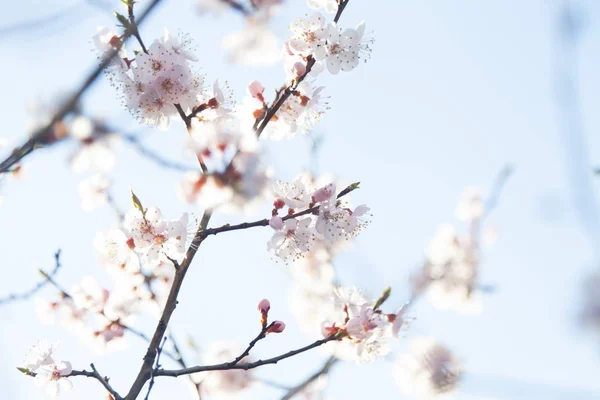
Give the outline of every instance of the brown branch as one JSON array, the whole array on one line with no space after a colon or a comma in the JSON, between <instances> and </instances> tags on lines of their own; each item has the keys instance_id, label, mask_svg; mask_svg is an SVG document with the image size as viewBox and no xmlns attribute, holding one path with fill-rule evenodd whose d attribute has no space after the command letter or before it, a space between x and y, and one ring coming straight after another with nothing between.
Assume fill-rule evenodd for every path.
<instances>
[{"instance_id":1,"label":"brown branch","mask_svg":"<svg viewBox=\"0 0 600 400\"><path fill-rule=\"evenodd\" d=\"M89 378L93 378L99 381L104 387L113 397L116 400L121 400L123 399L119 394L109 383L109 378L104 377L100 374L92 362L90 365L92 371L82 370L73 370L68 374L63 376L65 378L79 376L84 376ZM19 371L28 376L35 377L37 374L26 369L18 368Z\"/></svg>"},{"instance_id":2,"label":"brown branch","mask_svg":"<svg viewBox=\"0 0 600 400\"><path fill-rule=\"evenodd\" d=\"M34 286L30 289L24 292L20 293L13 293L6 296L0 299L0 305L11 303L17 301L22 301L28 299L35 294L49 283L53 276L55 276L61 267L60 258L61 251L60 249L54 254L55 262L55 266L53 270L49 273L44 273L44 279L39 282Z\"/></svg>"},{"instance_id":3,"label":"brown branch","mask_svg":"<svg viewBox=\"0 0 600 400\"><path fill-rule=\"evenodd\" d=\"M123 39L116 48L112 50L109 54L97 67L92 70L84 80L77 91L61 106L49 123L42 128L38 130L27 140L23 144L17 148L5 159L0 164L0 173L4 173L8 171L18 162L36 149L45 144L52 143L53 126L60 121L72 111L84 94L92 85L111 62L113 58L117 56L119 50L124 44L134 33L131 27L124 32ZM161 0L152 0L140 15L137 25L141 24L155 7Z\"/></svg>"},{"instance_id":4,"label":"brown branch","mask_svg":"<svg viewBox=\"0 0 600 400\"><path fill-rule=\"evenodd\" d=\"M155 377L154 372L160 368L160 357L162 353L165 343L167 339L166 335L163 339L162 345L157 349L156 363L154 368L151 373L151 377L147 393L145 399L145 400L149 400L149 397L155 381Z\"/></svg>"},{"instance_id":5,"label":"brown branch","mask_svg":"<svg viewBox=\"0 0 600 400\"><path fill-rule=\"evenodd\" d=\"M269 225L269 219L256 220L256 221L242 223L234 225L227 224L220 227L207 229L203 232L205 236L215 235L224 232L247 229L255 227L264 227ZM284 221L306 215L317 213L320 207L319 205L318 205L296 213L288 215L282 218ZM358 188L358 182L349 186L339 193L337 197L338 199L350 193Z\"/></svg>"},{"instance_id":6,"label":"brown branch","mask_svg":"<svg viewBox=\"0 0 600 400\"><path fill-rule=\"evenodd\" d=\"M330 370L339 360L332 356L326 362L319 370L309 377L304 381L288 391L280 400L288 400L300 393L308 387L311 383L315 381L322 376L328 374Z\"/></svg>"},{"instance_id":7,"label":"brown branch","mask_svg":"<svg viewBox=\"0 0 600 400\"><path fill-rule=\"evenodd\" d=\"M152 366L157 355L157 349L161 339L164 335L171 317L177 304L177 299L186 274L199 247L206 237L203 232L206 228L212 215L210 211L206 211L203 216L199 227L188 249L184 260L176 271L168 297L161 316L149 346L144 357L142 366L125 399L130 400L136 399L145 383L150 377Z\"/></svg>"},{"instance_id":8,"label":"brown branch","mask_svg":"<svg viewBox=\"0 0 600 400\"><path fill-rule=\"evenodd\" d=\"M251 350L256 344L259 341L265 338L268 331L274 324L274 322L272 322L272 323L268 325L261 329L261 331L257 336L257 337L252 340L242 354L235 358L232 362L228 363L233 366L234 365L238 364L242 359L248 356Z\"/></svg>"},{"instance_id":9,"label":"brown branch","mask_svg":"<svg viewBox=\"0 0 600 400\"><path fill-rule=\"evenodd\" d=\"M161 376L176 377L184 375L200 372L230 370L250 370L264 365L273 364L277 364L278 362L313 349L334 340L339 340L338 335L332 335L330 337L318 340L308 345L298 349L287 352L278 356L263 360L259 360L254 362L240 363L233 365L231 362L227 363L204 366L198 366L176 370L167 370L161 369L155 372L155 376Z\"/></svg>"},{"instance_id":10,"label":"brown branch","mask_svg":"<svg viewBox=\"0 0 600 400\"><path fill-rule=\"evenodd\" d=\"M220 0L227 4L233 9L239 12L245 16L247 17L252 15L252 12L251 12L245 8L242 4L235 0Z\"/></svg>"}]
</instances>

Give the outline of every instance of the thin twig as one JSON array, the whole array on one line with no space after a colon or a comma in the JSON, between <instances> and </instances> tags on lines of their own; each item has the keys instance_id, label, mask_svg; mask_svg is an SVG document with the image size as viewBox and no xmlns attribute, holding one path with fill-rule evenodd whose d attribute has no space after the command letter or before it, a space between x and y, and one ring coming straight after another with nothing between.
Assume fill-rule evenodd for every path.
<instances>
[{"instance_id":1,"label":"thin twig","mask_svg":"<svg viewBox=\"0 0 600 400\"><path fill-rule=\"evenodd\" d=\"M319 370L309 377L307 379L288 391L280 400L288 400L300 393L308 387L311 383L315 381L322 376L328 374L330 370L339 360L335 357L331 356Z\"/></svg>"},{"instance_id":2,"label":"thin twig","mask_svg":"<svg viewBox=\"0 0 600 400\"><path fill-rule=\"evenodd\" d=\"M228 224L215 228L209 228L204 231L205 236L215 235L221 233L231 231L247 229L255 227L265 227L269 225L269 218L260 220L232 225ZM283 221L318 212L320 206L317 205L302 211L288 215L282 218ZM337 197L338 199L350 193L358 188L358 184L352 184L339 193Z\"/></svg>"},{"instance_id":3,"label":"thin twig","mask_svg":"<svg viewBox=\"0 0 600 400\"><path fill-rule=\"evenodd\" d=\"M201 372L225 370L248 370L270 364L275 364L283 360L305 352L320 346L331 341L338 340L340 339L335 335L330 336L330 337L318 340L308 345L268 359L245 363L240 363L233 365L230 362L221 364L202 366L196 366L188 368L176 370L165 370L163 369L156 371L155 376L161 376L176 377Z\"/></svg>"},{"instance_id":4,"label":"thin twig","mask_svg":"<svg viewBox=\"0 0 600 400\"><path fill-rule=\"evenodd\" d=\"M148 391L146 395L145 400L149 400L149 398L152 388L153 388L155 379L154 372L160 368L160 357L166 341L167 340L167 336L166 335L163 339L161 346L157 349L157 352L155 368L151 371L151 378L149 384Z\"/></svg>"},{"instance_id":5,"label":"thin twig","mask_svg":"<svg viewBox=\"0 0 600 400\"><path fill-rule=\"evenodd\" d=\"M83 376L96 379L101 383L108 392L112 395L115 400L121 400L123 399L119 394L109 383L109 378L104 377L100 374L92 362L90 365L92 371L82 370L73 370L68 374L64 376L65 378L77 376ZM18 368L23 373L31 377L34 377L38 374L25 369Z\"/></svg>"},{"instance_id":6,"label":"thin twig","mask_svg":"<svg viewBox=\"0 0 600 400\"><path fill-rule=\"evenodd\" d=\"M133 35L137 40L141 47L144 53L148 54L147 48L145 46L139 33L138 27L135 21L134 10L133 10L135 2L134 0L129 0L127 4L128 12L128 17L133 30Z\"/></svg>"},{"instance_id":7,"label":"thin twig","mask_svg":"<svg viewBox=\"0 0 600 400\"><path fill-rule=\"evenodd\" d=\"M13 293L6 296L7 297L0 298L0 305L8 304L13 302L26 300L35 294L49 283L51 283L50 281L57 273L61 267L60 258L61 251L62 250L58 249L54 256L55 260L55 265L53 269L50 273L44 273L44 279L39 282L34 286L30 289L24 292L20 293Z\"/></svg>"},{"instance_id":8,"label":"thin twig","mask_svg":"<svg viewBox=\"0 0 600 400\"><path fill-rule=\"evenodd\" d=\"M496 178L491 191L486 201L485 208L485 213L482 217L482 221L490 215L494 211L497 206L500 196L508 180L511 176L513 172L514 168L510 165L506 165L499 173Z\"/></svg>"},{"instance_id":9,"label":"thin twig","mask_svg":"<svg viewBox=\"0 0 600 400\"><path fill-rule=\"evenodd\" d=\"M235 0L220 0L227 4L233 9L239 12L246 17L251 16L252 12L246 9L242 4Z\"/></svg>"},{"instance_id":10,"label":"thin twig","mask_svg":"<svg viewBox=\"0 0 600 400\"><path fill-rule=\"evenodd\" d=\"M120 135L126 142L131 144L134 149L138 151L141 155L154 162L158 165L162 167L178 171L185 172L193 170L191 167L163 158L159 153L155 152L147 147L142 143L137 135L129 134L124 134Z\"/></svg>"},{"instance_id":11,"label":"thin twig","mask_svg":"<svg viewBox=\"0 0 600 400\"><path fill-rule=\"evenodd\" d=\"M233 366L239 363L243 358L247 357L252 349L256 344L259 341L265 338L268 331L274 324L274 322L273 322L261 329L261 332L251 341L246 349L237 357L233 361L229 363L232 367Z\"/></svg>"}]
</instances>

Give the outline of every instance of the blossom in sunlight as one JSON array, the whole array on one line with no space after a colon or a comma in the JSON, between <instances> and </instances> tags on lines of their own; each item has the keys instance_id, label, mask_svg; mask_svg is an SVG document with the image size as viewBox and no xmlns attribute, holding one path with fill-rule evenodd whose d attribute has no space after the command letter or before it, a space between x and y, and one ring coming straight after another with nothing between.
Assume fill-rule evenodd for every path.
<instances>
[{"instance_id":1,"label":"blossom in sunlight","mask_svg":"<svg viewBox=\"0 0 600 400\"><path fill-rule=\"evenodd\" d=\"M356 235L365 227L369 224L369 220L365 218L371 214L368 214L369 208L364 205L362 205L353 210L343 207L338 202L336 197L332 196L329 200L322 202L319 211L319 215L316 224L316 229L318 233L322 235L330 242L334 243L343 239L347 239Z\"/></svg>"},{"instance_id":2,"label":"blossom in sunlight","mask_svg":"<svg viewBox=\"0 0 600 400\"><path fill-rule=\"evenodd\" d=\"M24 361L24 368L27 373L35 374L34 382L38 386L46 386L47 393L53 398L58 398L61 391L68 390L72 388L72 383L66 378L72 371L70 362L62 361L56 363L52 357L57 347L57 344L51 344L46 340L42 340L29 348Z\"/></svg>"},{"instance_id":3,"label":"blossom in sunlight","mask_svg":"<svg viewBox=\"0 0 600 400\"><path fill-rule=\"evenodd\" d=\"M104 176L100 174L95 174L82 181L79 186L79 192L81 199L81 203L83 211L91 211L106 204L108 200L108 195L107 190L110 185L110 181Z\"/></svg>"},{"instance_id":4,"label":"blossom in sunlight","mask_svg":"<svg viewBox=\"0 0 600 400\"><path fill-rule=\"evenodd\" d=\"M52 357L58 346L58 343L51 343L46 340L40 340L34 345L30 346L26 355L23 363L24 367L32 371L37 369L42 366L49 365L53 364L54 362Z\"/></svg>"},{"instance_id":5,"label":"blossom in sunlight","mask_svg":"<svg viewBox=\"0 0 600 400\"><path fill-rule=\"evenodd\" d=\"M338 1L336 0L307 0L308 5L310 8L317 9L323 9L328 13L333 14L337 12L338 8Z\"/></svg>"},{"instance_id":6,"label":"blossom in sunlight","mask_svg":"<svg viewBox=\"0 0 600 400\"><path fill-rule=\"evenodd\" d=\"M62 361L56 364L47 365L43 366L38 370L34 379L34 383L38 386L45 386L47 394L55 399L59 397L62 391L70 390L73 386L71 381L66 377L72 372L72 368L70 362Z\"/></svg>"},{"instance_id":7,"label":"blossom in sunlight","mask_svg":"<svg viewBox=\"0 0 600 400\"><path fill-rule=\"evenodd\" d=\"M175 104L179 105L186 114L199 104L202 91L203 78L192 70L190 62L198 60L193 51L193 44L189 36L181 35L177 37L171 35L166 29L163 38L154 41L150 46L147 53L141 51L137 53L135 59L127 62L127 68L107 70L111 84L121 93L123 103L133 116L142 122L163 130L168 129L171 118L179 115Z\"/></svg>"},{"instance_id":8,"label":"blossom in sunlight","mask_svg":"<svg viewBox=\"0 0 600 400\"><path fill-rule=\"evenodd\" d=\"M283 260L300 258L309 248L313 234L310 226L311 222L311 218L306 218L299 220L293 218L285 221L281 230L275 232L273 236L267 245L267 249Z\"/></svg>"},{"instance_id":9,"label":"blossom in sunlight","mask_svg":"<svg viewBox=\"0 0 600 400\"><path fill-rule=\"evenodd\" d=\"M461 377L461 369L458 362L447 348L431 339L422 338L411 341L409 345L410 353L399 356L394 365L393 374L400 391L405 395L420 399L428 399L440 394L448 393L455 389Z\"/></svg>"},{"instance_id":10,"label":"blossom in sunlight","mask_svg":"<svg viewBox=\"0 0 600 400\"><path fill-rule=\"evenodd\" d=\"M287 43L288 48L295 54L305 57L311 55L317 59L323 59L326 55L326 41L329 35L329 27L326 23L325 17L319 13L314 13L313 15L297 19L290 25L291 37Z\"/></svg>"},{"instance_id":11,"label":"blossom in sunlight","mask_svg":"<svg viewBox=\"0 0 600 400\"><path fill-rule=\"evenodd\" d=\"M339 334L342 340L328 343L329 350L338 358L359 363L368 363L384 356L390 352L388 340L392 335L392 325L388 316L378 308L384 300L374 301L369 299L355 287L339 287L334 290L335 295L334 302L335 311L328 319L322 322L322 333L324 337Z\"/></svg>"},{"instance_id":12,"label":"blossom in sunlight","mask_svg":"<svg viewBox=\"0 0 600 400\"><path fill-rule=\"evenodd\" d=\"M71 158L71 165L74 171L79 173L90 169L101 172L109 172L114 166L116 159L113 148L118 141L118 137L114 133L108 132L101 126L94 121L82 116L78 116L72 122L69 129L69 133L74 139L78 140L79 146Z\"/></svg>"},{"instance_id":13,"label":"blossom in sunlight","mask_svg":"<svg viewBox=\"0 0 600 400\"><path fill-rule=\"evenodd\" d=\"M114 229L109 231L99 233L94 240L94 246L100 253L102 263L106 263L114 265L123 270L134 272L139 271L139 260L135 248L135 244L133 238L120 229Z\"/></svg>"},{"instance_id":14,"label":"blossom in sunlight","mask_svg":"<svg viewBox=\"0 0 600 400\"><path fill-rule=\"evenodd\" d=\"M125 227L131 234L136 251L142 254L146 262L153 264L159 263L161 254L173 259L178 259L184 255L186 249L188 214L184 213L179 220L168 221L162 215L159 209L155 207L151 207L146 209L143 213L137 209L133 209L128 212L125 217Z\"/></svg>"},{"instance_id":15,"label":"blossom in sunlight","mask_svg":"<svg viewBox=\"0 0 600 400\"><path fill-rule=\"evenodd\" d=\"M211 371L194 374L194 378L202 382L201 389L209 396L214 396L239 392L249 387L252 382L252 375L250 371L238 370L225 370L221 371ZM225 342L217 342L209 345L206 350L202 355L202 364L207 365L213 365L232 361L241 354L243 350L238 346L234 344ZM244 357L239 363L243 363L253 361L248 357Z\"/></svg>"},{"instance_id":16,"label":"blossom in sunlight","mask_svg":"<svg viewBox=\"0 0 600 400\"><path fill-rule=\"evenodd\" d=\"M365 61L370 57L373 40L365 36L365 26L364 22L358 25L356 29L349 28L342 31L334 22L329 27L329 33L325 47L325 51L319 52L315 54L316 63L312 71L316 73L320 72L326 64L328 71L332 74L337 74L341 71L348 72L354 70L359 64L361 60Z\"/></svg>"},{"instance_id":17,"label":"blossom in sunlight","mask_svg":"<svg viewBox=\"0 0 600 400\"><path fill-rule=\"evenodd\" d=\"M290 208L296 210L300 210L307 207L311 201L311 193L306 187L302 179L298 178L291 183L284 182L280 180L276 180L273 185L273 190L276 198L275 202L280 201Z\"/></svg>"},{"instance_id":18,"label":"blossom in sunlight","mask_svg":"<svg viewBox=\"0 0 600 400\"><path fill-rule=\"evenodd\" d=\"M454 309L466 312L478 312L480 308L479 293L475 291L479 262L479 250L471 237L458 235L452 226L444 224L439 227L428 247L427 256L428 261L420 275L415 276L415 285L420 286L427 289L427 297L435 307L442 309ZM420 278L421 283L416 285Z\"/></svg>"}]
</instances>

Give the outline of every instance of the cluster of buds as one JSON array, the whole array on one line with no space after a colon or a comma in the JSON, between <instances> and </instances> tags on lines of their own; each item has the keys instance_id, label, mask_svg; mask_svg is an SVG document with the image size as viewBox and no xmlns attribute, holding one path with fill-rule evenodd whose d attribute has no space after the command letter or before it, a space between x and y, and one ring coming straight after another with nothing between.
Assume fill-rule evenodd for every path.
<instances>
[{"instance_id":1,"label":"cluster of buds","mask_svg":"<svg viewBox=\"0 0 600 400\"><path fill-rule=\"evenodd\" d=\"M279 333L283 332L286 326L284 322L277 320L269 324L268 321L268 314L270 310L270 302L266 299L262 299L259 303L257 308L261 315L261 325L263 330L265 334L272 333Z\"/></svg>"}]
</instances>

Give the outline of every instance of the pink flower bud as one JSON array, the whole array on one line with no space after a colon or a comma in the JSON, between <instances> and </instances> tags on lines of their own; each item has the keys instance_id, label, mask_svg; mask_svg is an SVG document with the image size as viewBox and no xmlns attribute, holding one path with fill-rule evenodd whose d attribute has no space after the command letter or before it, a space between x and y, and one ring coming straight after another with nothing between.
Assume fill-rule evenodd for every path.
<instances>
[{"instance_id":1,"label":"pink flower bud","mask_svg":"<svg viewBox=\"0 0 600 400\"><path fill-rule=\"evenodd\" d=\"M281 217L277 216L273 216L269 221L269 226L275 230L278 231L282 229L284 225L284 223Z\"/></svg>"},{"instance_id":2,"label":"pink flower bud","mask_svg":"<svg viewBox=\"0 0 600 400\"><path fill-rule=\"evenodd\" d=\"M251 81L248 86L247 90L249 94L249 95L262 101L263 97L262 95L264 91L264 88L260 82L256 81Z\"/></svg>"},{"instance_id":3,"label":"pink flower bud","mask_svg":"<svg viewBox=\"0 0 600 400\"><path fill-rule=\"evenodd\" d=\"M280 333L284 331L285 327L286 326L284 322L278 320L273 322L272 326L268 329L267 333Z\"/></svg>"},{"instance_id":4,"label":"pink flower bud","mask_svg":"<svg viewBox=\"0 0 600 400\"><path fill-rule=\"evenodd\" d=\"M292 66L292 70L293 75L297 77L297 78L305 74L306 72L306 66L301 62L297 62Z\"/></svg>"},{"instance_id":5,"label":"pink flower bud","mask_svg":"<svg viewBox=\"0 0 600 400\"><path fill-rule=\"evenodd\" d=\"M334 184L328 184L328 185L315 191L311 199L315 202L321 202L329 200L333 195L335 195L336 188Z\"/></svg>"},{"instance_id":6,"label":"pink flower bud","mask_svg":"<svg viewBox=\"0 0 600 400\"><path fill-rule=\"evenodd\" d=\"M264 299L260 301L258 305L258 309L262 314L266 314L269 312L270 308L270 304L269 300L265 299Z\"/></svg>"}]
</instances>

